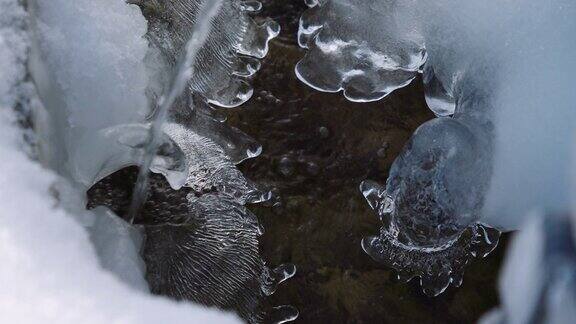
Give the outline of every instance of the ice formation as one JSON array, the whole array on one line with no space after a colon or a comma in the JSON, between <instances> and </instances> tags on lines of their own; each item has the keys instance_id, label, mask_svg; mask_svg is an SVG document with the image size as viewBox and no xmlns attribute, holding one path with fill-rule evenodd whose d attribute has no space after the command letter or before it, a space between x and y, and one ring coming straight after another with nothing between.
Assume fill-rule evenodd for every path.
<instances>
[{"instance_id":1,"label":"ice formation","mask_svg":"<svg viewBox=\"0 0 576 324\"><path fill-rule=\"evenodd\" d=\"M6 223L4 256L10 258L12 248L23 256L34 255L34 262L14 258L10 260L49 270L67 262L78 261L78 275L67 278L63 269L54 268L53 279L37 275L30 280L31 284L55 281L51 289L66 289L76 281L90 276L95 285L78 285L59 298L30 316L45 320L76 321L85 316L94 321L152 322L167 321L234 322L235 317L146 296L147 291L235 311L246 321L257 323L270 318L280 322L294 320L298 312L290 306L266 307L265 300L280 283L295 274L295 267L289 264L270 270L259 255L257 238L262 232L257 219L243 205L268 200L269 194L260 191L236 169L235 164L258 155L261 149L258 144L238 130L225 126L212 104L227 107L239 106L251 96L249 79L259 69L258 59L266 56L269 40L278 34L278 26L270 21L258 26L249 15L260 8L259 2L226 1L214 11L216 17L205 21L215 26L198 45L200 49L182 95L176 93L175 105L170 105L166 123L161 122L157 146L153 149L150 167L155 179L148 203L160 208L137 215L132 225L117 216L126 216L126 211L114 209L119 188L111 188L101 196L86 197L86 191L109 176L142 162L152 126L150 120L159 112L154 102L162 102L173 75L179 72L177 63L188 40L202 35L194 23L202 20L204 1L136 1L141 7L118 0L86 1L28 1L26 11L17 0L1 0L0 5L0 44L0 69L0 106L21 111L21 126L32 127L38 140L36 152L40 161L60 175L59 181L47 170L30 175L30 182L41 181L37 190L15 186L3 199L9 199L21 190L29 190L40 203L29 211L25 209L21 223L2 217ZM52 230L43 247L40 240L31 240L31 244L10 237L23 235L24 226L39 211L46 214L46 229ZM29 160L7 176L24 174L39 167ZM108 296L120 296L121 301L96 313ZM49 259L49 248L75 258L69 260ZM52 190L60 207L51 212L48 188L53 181ZM25 295L8 294L2 298L4 308ZM53 234L66 237L66 230L70 230L71 239L59 242ZM10 264L4 270L9 279L17 269ZM5 316L22 315L23 309L14 309ZM16 208L9 202L2 201L0 208ZM99 269L97 264L115 274L116 279ZM77 295L85 300L86 306L72 298ZM36 261L35 247L43 251ZM40 306L45 305L42 294L38 294ZM74 313L62 310L69 303ZM86 256L76 258L85 248ZM93 210L84 210L87 202ZM128 203L131 197L121 196Z\"/></svg>"},{"instance_id":2,"label":"ice formation","mask_svg":"<svg viewBox=\"0 0 576 324\"><path fill-rule=\"evenodd\" d=\"M234 201L233 197L225 198L221 192L203 192L187 187L176 190L172 189L161 175L152 175L150 182L149 196L135 222L145 225L146 239L143 253L147 267L147 277L152 292L177 298L190 300L208 305L216 305L223 308L236 310L243 318L250 322L258 322L274 315L266 313L263 304L265 297L274 292L276 285L295 274L295 268L291 265L285 265L273 270L268 269L259 255L258 246L258 237L262 232L257 219L245 206ZM135 184L137 169L124 169L111 176L104 179L89 190L89 208L105 204L119 215L125 215L128 210L129 198ZM207 166L205 161L200 161L203 166Z\"/></svg>"},{"instance_id":3,"label":"ice formation","mask_svg":"<svg viewBox=\"0 0 576 324\"><path fill-rule=\"evenodd\" d=\"M144 253L148 268L147 275L152 291L169 295L179 299L186 299L235 310L248 322L258 322L281 315L280 321L291 320L297 316L297 311L289 306L281 306L268 313L261 305L265 297L274 291L273 287L294 274L295 268L291 265L280 266L277 271L268 269L259 256L257 237L263 233L257 220L243 205L268 199L269 195L260 191L235 168L235 164L258 155L261 149L255 142L237 130L224 127L211 104L227 107L237 106L247 100L252 92L248 81L259 67L258 58L262 58L267 52L269 40L278 34L278 26L270 21L258 26L249 15L260 6L256 3L224 1L212 24L220 27L210 29L206 39L206 45L198 52L189 86L169 109L162 130L183 154L186 171L181 181L180 197L187 209L175 211L168 218L164 211L158 210L155 221L164 224L146 228L147 238ZM152 46L147 58L149 64L161 67L153 77L163 80L162 72L177 69L178 59L200 15L198 9L205 1L176 1L164 3L151 1L139 3L150 24L147 36ZM166 90L153 83L148 90L151 97L157 97ZM171 263L163 262L167 258L182 261ZM135 219L137 223L145 223L149 221ZM181 13L189 13L184 19Z\"/></svg>"},{"instance_id":4,"label":"ice formation","mask_svg":"<svg viewBox=\"0 0 576 324\"><path fill-rule=\"evenodd\" d=\"M410 83L418 74L426 58L423 39L416 28L416 20L405 17L416 1L340 0L307 1L312 8L305 13L300 22L298 37L299 44L308 50L305 57L296 65L296 74L303 82L320 91L337 92L342 90L347 98L353 101L372 101L381 99L393 91ZM370 22L369 26L362 22Z\"/></svg>"},{"instance_id":5,"label":"ice formation","mask_svg":"<svg viewBox=\"0 0 576 324\"><path fill-rule=\"evenodd\" d=\"M362 246L372 257L394 268L405 278L419 277L426 293L432 295L440 294L451 283L459 285L465 264L474 256L484 256L496 246L500 229L518 228L527 210L538 207L558 211L566 210L571 159L570 155L576 122L576 115L570 90L570 77L574 72L574 54L575 6L571 1L558 0L535 4L527 0L506 1L409 1L381 0L371 1L327 0L309 2L311 9L302 17L299 34L300 44L309 50L296 69L297 76L316 89L332 92L343 90L346 97L356 101L377 100L414 79L417 73L422 73L427 105L439 117L420 126L392 166L385 188L369 181L362 184L361 190L384 223L379 236L366 238Z\"/></svg>"},{"instance_id":6,"label":"ice formation","mask_svg":"<svg viewBox=\"0 0 576 324\"><path fill-rule=\"evenodd\" d=\"M22 130L16 126L31 126L22 122L28 108L38 109L41 104L35 96L35 91L27 76L26 66L30 43L27 31L27 13L17 0L0 0L0 101L0 155L4 157L0 162L3 171L0 176L0 257L3 265L0 271L0 318L2 322L19 323L51 322L68 323L106 323L119 321L125 323L155 323L166 320L176 323L195 321L202 322L237 323L238 319L231 315L192 305L177 304L164 298L148 296L127 286L101 268L101 261L95 253L106 253L104 244L95 250L89 235L82 226L123 232L124 226L106 226L106 222L121 221L116 218L98 218L91 217L92 213L72 214L65 212L63 206L68 199L56 199L50 193L55 182L63 183L54 173L43 168L25 154L31 138L22 139ZM99 239L122 239L125 235L106 232L97 231ZM105 244L114 249L113 254L123 249L123 242L129 250L131 242L123 241L116 245ZM111 262L119 259L105 258ZM131 258L123 253L124 258Z\"/></svg>"},{"instance_id":7,"label":"ice formation","mask_svg":"<svg viewBox=\"0 0 576 324\"><path fill-rule=\"evenodd\" d=\"M109 272L102 269L93 244L88 234L79 221L79 215L67 213L54 197L49 194L57 176L29 159L22 150L21 134L14 125L15 120L9 106L1 105L0 110L0 155L10 159L1 159L0 190L0 257L2 264L0 271L0 320L5 323L32 323L47 322L70 323L108 323L112 322L133 323L156 323L166 321L173 323L201 322L206 323L240 323L234 315L189 304L176 303L162 297L154 297L132 288L120 281ZM119 247L113 241L105 243L114 250ZM93 218L96 227L102 219ZM120 228L103 226L108 229L118 230ZM105 234L101 238L116 238ZM0 1L0 8L5 5Z\"/></svg>"}]
</instances>

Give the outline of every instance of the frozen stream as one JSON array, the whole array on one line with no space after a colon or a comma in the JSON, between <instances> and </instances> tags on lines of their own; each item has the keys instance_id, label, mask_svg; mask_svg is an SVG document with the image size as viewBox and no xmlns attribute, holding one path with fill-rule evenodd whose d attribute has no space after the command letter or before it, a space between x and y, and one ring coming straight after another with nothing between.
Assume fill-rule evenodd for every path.
<instances>
[{"instance_id":1,"label":"frozen stream","mask_svg":"<svg viewBox=\"0 0 576 324\"><path fill-rule=\"evenodd\" d=\"M379 0L256 1L246 0L0 0L0 220L0 322L119 323L197 322L302 323L362 322L409 323L569 323L576 300L576 220L573 216L574 156L576 125L572 77L576 67L576 6L571 1Z\"/></svg>"}]
</instances>

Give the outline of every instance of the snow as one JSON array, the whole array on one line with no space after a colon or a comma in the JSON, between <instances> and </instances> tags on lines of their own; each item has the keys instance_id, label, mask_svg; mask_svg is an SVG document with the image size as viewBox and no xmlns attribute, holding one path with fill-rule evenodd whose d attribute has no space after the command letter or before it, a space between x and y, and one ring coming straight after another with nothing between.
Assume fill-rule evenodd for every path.
<instances>
[{"instance_id":1,"label":"snow","mask_svg":"<svg viewBox=\"0 0 576 324\"><path fill-rule=\"evenodd\" d=\"M40 1L32 0L30 4L33 37L30 70L47 111L48 119L39 123L40 137L48 140L42 148L42 159L63 175L71 174L74 179L93 176L73 174L77 167L92 160L111 158L115 153L108 150L109 144L94 145L88 154L74 154L85 144L84 139L96 137L96 133L103 129L127 123L142 122L150 111L145 92L148 85L148 74L144 59L148 50L148 43L144 38L147 28L147 24L138 7L119 0L101 0L97 1L83 0L70 1L64 0Z\"/></svg>"},{"instance_id":2,"label":"snow","mask_svg":"<svg viewBox=\"0 0 576 324\"><path fill-rule=\"evenodd\" d=\"M18 134L7 115L8 109L2 106L0 129L0 156L9 158L0 159L0 257L0 322L7 323L179 323L234 323L239 322L234 316L190 304L174 302L129 288L110 273L101 268L89 235L73 215L69 214L59 207L50 190L57 177L52 173L29 159L17 148Z\"/></svg>"},{"instance_id":3,"label":"snow","mask_svg":"<svg viewBox=\"0 0 576 324\"><path fill-rule=\"evenodd\" d=\"M25 57L28 46L27 35L23 29L25 13L15 0L0 0L0 97L0 106L6 106L10 107L14 105L18 99L19 94L15 86L24 81L26 65Z\"/></svg>"}]
</instances>

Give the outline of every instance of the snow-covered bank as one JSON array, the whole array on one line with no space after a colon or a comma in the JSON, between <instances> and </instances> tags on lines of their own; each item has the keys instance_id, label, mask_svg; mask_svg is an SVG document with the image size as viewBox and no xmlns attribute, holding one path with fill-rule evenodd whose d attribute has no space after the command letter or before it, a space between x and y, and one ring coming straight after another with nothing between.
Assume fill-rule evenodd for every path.
<instances>
[{"instance_id":1,"label":"snow-covered bank","mask_svg":"<svg viewBox=\"0 0 576 324\"><path fill-rule=\"evenodd\" d=\"M22 140L22 130L18 128L14 109L26 104L42 105L35 99L35 89L27 79L28 55L32 37L28 35L27 14L18 0L0 0L0 157L0 286L0 323L160 323L238 323L238 319L233 315L187 303L180 303L148 294L139 270L138 252L131 237L133 233L120 223L119 218L106 218L106 211L87 212L69 208L83 204L80 195L63 196L67 192L54 190L54 184L59 183L62 189L64 180L26 155L27 144ZM133 43L126 41L126 37L140 38L144 30L139 33L117 20L134 18L138 8L129 7L119 0L107 1L41 2L36 10L48 5L54 19L36 20L34 26L54 43L32 45L49 51L35 58L51 59L54 66L35 71L40 92L48 104L64 104L47 107L70 117L62 120L83 131L97 129L147 108L141 71L132 64L143 57L133 52ZM37 115L38 129L50 132L62 131L45 119L48 115ZM58 161L47 161L49 165L58 165L58 170L66 170L66 160L60 156ZM86 15L95 15L101 18L87 24ZM53 89L59 89L61 98L53 100ZM98 28L117 33L113 35L99 32ZM141 40L135 44L146 50L145 42ZM93 43L86 39L84 35L94 35ZM104 269L116 270L118 277ZM39 61L34 61L35 67L42 67ZM50 79L51 84L39 84ZM124 282L141 288L135 289ZM51 144L65 144L57 141Z\"/></svg>"},{"instance_id":2,"label":"snow-covered bank","mask_svg":"<svg viewBox=\"0 0 576 324\"><path fill-rule=\"evenodd\" d=\"M12 124L9 108L3 105L0 118L0 156L9 158L0 159L0 244L0 320L4 323L98 323L239 323L235 316L188 303L180 303L132 289L101 267L86 229L78 222L77 215L69 214L59 206L50 188L57 179L56 175L30 160L21 150L18 144L20 134Z\"/></svg>"}]
</instances>

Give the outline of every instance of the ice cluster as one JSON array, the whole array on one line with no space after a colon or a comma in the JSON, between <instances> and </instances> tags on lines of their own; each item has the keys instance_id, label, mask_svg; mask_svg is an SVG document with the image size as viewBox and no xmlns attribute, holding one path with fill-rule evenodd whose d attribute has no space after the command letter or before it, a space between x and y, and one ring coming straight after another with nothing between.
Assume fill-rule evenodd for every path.
<instances>
[{"instance_id":1,"label":"ice cluster","mask_svg":"<svg viewBox=\"0 0 576 324\"><path fill-rule=\"evenodd\" d=\"M418 32L416 20L406 16L417 1L341 0L321 0L308 2L312 8L305 13L300 21L300 29L298 35L298 41L301 47L309 49L306 55L296 66L296 74L303 82L320 91L333 92L343 91L345 96L352 101L372 101L381 99L393 91L410 83L417 75L426 59L424 40Z\"/></svg>"},{"instance_id":2,"label":"ice cluster","mask_svg":"<svg viewBox=\"0 0 576 324\"><path fill-rule=\"evenodd\" d=\"M386 187L367 181L360 188L384 224L379 235L364 239L363 248L374 258L396 269L403 278L419 277L426 293L433 296L441 293L451 283L459 285L465 264L474 256L484 256L496 246L500 229L518 229L526 212L536 207L552 211L567 211L568 204L572 143L576 127L576 112L571 82L575 67L576 51L573 33L576 29L576 6L572 1L556 0L536 3L528 0L494 1L472 1L322 0L307 2L312 7L301 18L299 35L300 45L308 50L295 72L304 82L317 89L332 92L343 90L346 97L355 101L374 101L382 98L393 90L406 85L421 72L427 105L438 117L419 127L392 166Z\"/></svg>"},{"instance_id":3,"label":"ice cluster","mask_svg":"<svg viewBox=\"0 0 576 324\"><path fill-rule=\"evenodd\" d=\"M268 41L279 34L279 25L270 19L259 26L249 14L259 11L262 5L256 1L222 1L222 7L213 22L214 27L208 36L207 43L201 50L195 64L195 73L190 82L191 90L202 96L209 102L222 107L233 107L241 105L251 97L253 90L247 79L260 69L259 59L264 58L268 51ZM150 60L155 60L156 71L166 77L167 66L174 67L182 49L193 33L192 27L198 20L201 6L207 1L201 0L184 1L140 0L131 0L142 8L142 12L149 22L149 30L147 36L155 52L150 55Z\"/></svg>"},{"instance_id":4,"label":"ice cluster","mask_svg":"<svg viewBox=\"0 0 576 324\"><path fill-rule=\"evenodd\" d=\"M251 95L250 78L259 68L258 60L266 55L269 40L278 34L279 26L270 21L258 26L251 17L262 6L256 1L223 1L214 18L207 21L212 27L201 47L185 90L170 108L166 122L162 124L158 148L150 168L155 179L147 198L152 206L130 224L121 218L127 211L114 208L120 198L129 203L131 191L107 186L109 177L142 163L153 120L179 66L188 39L195 37L197 21L201 20L206 1L197 0L159 1L133 1L129 4L121 0L27 1L25 9L18 0L0 0L0 106L5 110L22 110L20 126L28 127L39 143L33 150L42 164L56 172L57 178L48 171L32 172L21 185L38 186L27 188L12 185L17 179L10 177L29 173L40 168L29 160L13 170L7 165L6 191L0 207L18 209L11 200L21 190L35 196L22 198L40 202L35 206L18 212L22 221L2 216L7 240L2 255L15 263L3 268L8 278L15 275L16 266L23 262L31 269L18 275L34 275L34 267L55 271L51 276L36 275L27 281L37 288L49 283L46 297L38 293L39 310L30 314L30 321L37 319L71 322L87 317L95 322L155 322L164 321L233 322L235 317L146 296L150 292L232 310L249 323L272 319L282 322L294 319L298 312L290 306L265 307L265 298L274 292L277 284L295 274L295 267L289 264L270 270L259 255L257 238L263 230L244 204L269 200L269 194L260 191L236 169L236 164L261 152L261 146L240 131L226 126L214 105L231 108L245 102ZM3 296L1 308L28 296L19 294ZM6 146L7 155L19 157L16 148ZM1 315L22 315L26 306ZM77 276L66 277L64 269L77 269ZM67 290L60 298L53 296L55 289ZM99 306L117 299L113 309ZM49 235L38 234L45 222ZM25 223L36 228L25 235ZM114 273L115 278L100 270L98 265ZM43 220L35 222L33 216L44 215ZM51 305L46 304L46 298L55 298ZM98 186L107 188L100 196ZM12 257L10 253L20 254L22 259Z\"/></svg>"}]
</instances>

